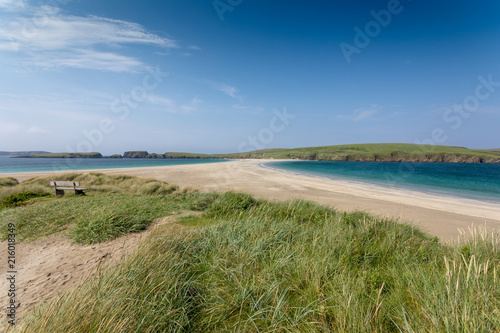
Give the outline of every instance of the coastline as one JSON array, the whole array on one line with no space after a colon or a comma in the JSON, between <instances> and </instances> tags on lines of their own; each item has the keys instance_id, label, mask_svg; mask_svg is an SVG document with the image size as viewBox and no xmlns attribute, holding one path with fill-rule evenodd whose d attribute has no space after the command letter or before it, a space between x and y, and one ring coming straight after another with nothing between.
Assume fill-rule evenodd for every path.
<instances>
[{"instance_id":1,"label":"coastline","mask_svg":"<svg viewBox=\"0 0 500 333\"><path fill-rule=\"evenodd\" d=\"M111 174L126 174L144 177L152 177L182 186L192 186L204 191L239 191L249 193L257 197L274 200L304 199L331 206L341 211L350 211L361 210L376 216L392 218L418 226L425 231L444 240L458 239L459 228L466 231L470 227L485 227L490 230L500 230L500 205L482 201L389 187L346 180L332 179L326 177L312 176L260 166L265 163L278 160L245 160L196 164L148 167L86 170L2 174L2 177L14 177L21 181L34 177L44 177L54 174L99 172Z\"/></svg>"}]
</instances>

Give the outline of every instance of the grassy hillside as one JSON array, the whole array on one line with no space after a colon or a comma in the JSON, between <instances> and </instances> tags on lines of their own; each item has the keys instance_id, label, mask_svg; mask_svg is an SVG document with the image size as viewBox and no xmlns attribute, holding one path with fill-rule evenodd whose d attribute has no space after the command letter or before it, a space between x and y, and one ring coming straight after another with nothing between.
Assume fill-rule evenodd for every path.
<instances>
[{"instance_id":1,"label":"grassy hillside","mask_svg":"<svg viewBox=\"0 0 500 333\"><path fill-rule=\"evenodd\" d=\"M482 151L493 154L500 156L500 149L490 149L488 150L480 150L478 151Z\"/></svg>"},{"instance_id":2,"label":"grassy hillside","mask_svg":"<svg viewBox=\"0 0 500 333\"><path fill-rule=\"evenodd\" d=\"M205 154L188 153L180 152L168 152L164 154L165 159L166 158L211 158L211 155Z\"/></svg>"},{"instance_id":3,"label":"grassy hillside","mask_svg":"<svg viewBox=\"0 0 500 333\"><path fill-rule=\"evenodd\" d=\"M118 266L102 272L75 290L49 302L23 318L23 332L210 332L228 331L249 332L490 332L500 331L500 278L500 243L496 234L476 234L453 245L444 244L411 226L358 213L349 214L304 201L270 202L239 193L204 193L182 190L171 184L128 176L93 174L85 176L74 174L67 177L81 182L91 189L86 196L44 197L29 199L16 208L5 208L0 213L0 233L5 240L5 224L16 223L20 243L58 233L83 244L103 241L141 230L157 217L189 211L199 211L177 221L193 227L188 231L174 234L168 229L159 229L145 240L138 251ZM32 180L0 188L0 199L29 190L49 191L46 178Z\"/></svg>"},{"instance_id":4,"label":"grassy hillside","mask_svg":"<svg viewBox=\"0 0 500 333\"><path fill-rule=\"evenodd\" d=\"M403 161L412 162L449 162L490 163L500 163L500 150L476 150L460 147L405 144L354 144L350 145L326 146L286 149L273 149L259 150L245 153L223 154L208 155L208 157L217 158L263 158L286 159L320 160L333 161L390 161L399 162Z\"/></svg>"}]
</instances>

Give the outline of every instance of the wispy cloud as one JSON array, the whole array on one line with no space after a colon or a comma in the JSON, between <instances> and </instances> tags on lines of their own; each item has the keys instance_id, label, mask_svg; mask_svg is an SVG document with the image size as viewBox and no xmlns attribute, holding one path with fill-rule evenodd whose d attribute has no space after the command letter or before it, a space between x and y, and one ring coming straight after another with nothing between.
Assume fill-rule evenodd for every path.
<instances>
[{"instance_id":1,"label":"wispy cloud","mask_svg":"<svg viewBox=\"0 0 500 333\"><path fill-rule=\"evenodd\" d=\"M26 131L26 133L31 134L47 133L50 132L37 126L30 126Z\"/></svg>"},{"instance_id":2,"label":"wispy cloud","mask_svg":"<svg viewBox=\"0 0 500 333\"><path fill-rule=\"evenodd\" d=\"M16 132L22 127L18 124L14 123L0 123L0 133L9 134L11 134Z\"/></svg>"},{"instance_id":3,"label":"wispy cloud","mask_svg":"<svg viewBox=\"0 0 500 333\"><path fill-rule=\"evenodd\" d=\"M223 93L233 98L238 99L241 103L242 98L239 93L237 88L233 86L223 83L216 82L208 80L204 81L214 89Z\"/></svg>"},{"instance_id":4,"label":"wispy cloud","mask_svg":"<svg viewBox=\"0 0 500 333\"><path fill-rule=\"evenodd\" d=\"M4 124L0 124L0 132L4 134L13 134L17 133L30 134L35 134L48 133L50 132L38 126L25 124L15 123L2 123Z\"/></svg>"},{"instance_id":5,"label":"wispy cloud","mask_svg":"<svg viewBox=\"0 0 500 333\"><path fill-rule=\"evenodd\" d=\"M338 118L349 119L350 119L355 122L367 119L379 113L383 108L384 107L380 106L374 104L367 108L363 108L355 109L351 114L347 115L339 115Z\"/></svg>"},{"instance_id":6,"label":"wispy cloud","mask_svg":"<svg viewBox=\"0 0 500 333\"><path fill-rule=\"evenodd\" d=\"M196 97L195 97L188 103L181 106L182 110L183 110L186 112L190 113L198 110L199 106L202 102L202 100Z\"/></svg>"},{"instance_id":7,"label":"wispy cloud","mask_svg":"<svg viewBox=\"0 0 500 333\"><path fill-rule=\"evenodd\" d=\"M164 106L169 107L171 107L175 105L175 102L171 99L166 98L155 95L150 94L147 98L147 102L151 103L151 104Z\"/></svg>"},{"instance_id":8,"label":"wispy cloud","mask_svg":"<svg viewBox=\"0 0 500 333\"><path fill-rule=\"evenodd\" d=\"M116 72L129 72L136 68L140 68L142 66L142 62L134 58L108 52L101 52L89 50L71 50L73 51L54 53L52 52L41 54L31 59L24 64L25 69L30 66L45 69L59 69L64 67L68 67L82 69L89 69Z\"/></svg>"},{"instance_id":9,"label":"wispy cloud","mask_svg":"<svg viewBox=\"0 0 500 333\"><path fill-rule=\"evenodd\" d=\"M180 48L176 41L149 32L142 26L136 23L94 16L86 17L73 16L61 14L58 8L45 6L43 10L45 15L43 22L36 22L25 13L24 17L19 17L0 23L0 50L22 53L24 57L24 62L30 65L46 68L53 68L68 67L120 72L133 71L141 67L142 63L137 59L123 54L125 45L147 45L165 49ZM11 1L1 0L0 4L8 5ZM118 48L122 52L117 52Z\"/></svg>"},{"instance_id":10,"label":"wispy cloud","mask_svg":"<svg viewBox=\"0 0 500 333\"><path fill-rule=\"evenodd\" d=\"M25 4L24 0L0 0L0 8L6 10L18 10L24 8L25 8L26 4Z\"/></svg>"},{"instance_id":11,"label":"wispy cloud","mask_svg":"<svg viewBox=\"0 0 500 333\"><path fill-rule=\"evenodd\" d=\"M196 97L192 98L190 101L180 105L173 100L172 99L159 96L155 95L148 95L147 102L156 106L160 106L162 111L175 114L188 114L193 112L198 111L199 107L202 102L202 100Z\"/></svg>"},{"instance_id":12,"label":"wispy cloud","mask_svg":"<svg viewBox=\"0 0 500 333\"><path fill-rule=\"evenodd\" d=\"M233 109L249 111L257 112L261 112L265 110L263 107L243 106L245 105L234 104L232 107L233 107Z\"/></svg>"}]
</instances>

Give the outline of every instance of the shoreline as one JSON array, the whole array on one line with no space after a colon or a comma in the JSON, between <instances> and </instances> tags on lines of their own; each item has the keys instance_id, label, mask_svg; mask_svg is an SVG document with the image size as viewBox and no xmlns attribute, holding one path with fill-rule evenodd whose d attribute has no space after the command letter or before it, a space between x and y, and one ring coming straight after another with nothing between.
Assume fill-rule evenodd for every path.
<instances>
[{"instance_id":1,"label":"shoreline","mask_svg":"<svg viewBox=\"0 0 500 333\"><path fill-rule=\"evenodd\" d=\"M435 195L441 197L447 197L451 199L461 199L477 201L479 202L500 205L500 200L495 200L488 197L483 198L456 194L456 193L427 189L409 186L392 186L379 183L355 179L350 179L346 177L338 177L322 175L311 173L282 169L265 164L279 161L273 160L258 164L261 167L280 172L287 173L294 175L302 175L314 178L327 180L341 182L347 182L350 184L355 184L370 187L371 185L387 189L392 189L406 191L431 195Z\"/></svg>"},{"instance_id":2,"label":"shoreline","mask_svg":"<svg viewBox=\"0 0 500 333\"><path fill-rule=\"evenodd\" d=\"M489 230L500 230L500 205L489 202L399 188L384 187L380 185L308 175L261 166L262 164L278 160L245 160L240 160L195 164L129 168L39 172L2 174L2 177L14 177L20 181L35 177L45 177L53 174L101 172L111 174L126 174L154 178L176 184L182 187L189 186L198 187L202 192L231 190L249 193L260 198L281 201L295 199L309 200L332 207L340 211L350 211L361 210L375 216L393 218L415 225L434 236L447 240L456 239L459 235L458 227L466 231L471 226L478 227L483 226Z\"/></svg>"}]
</instances>

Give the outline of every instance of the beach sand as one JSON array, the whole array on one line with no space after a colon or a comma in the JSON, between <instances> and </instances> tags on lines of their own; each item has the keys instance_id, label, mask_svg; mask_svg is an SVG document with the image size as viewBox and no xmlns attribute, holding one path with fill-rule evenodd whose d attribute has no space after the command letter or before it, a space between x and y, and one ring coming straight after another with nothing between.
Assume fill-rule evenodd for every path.
<instances>
[{"instance_id":1,"label":"beach sand","mask_svg":"<svg viewBox=\"0 0 500 333\"><path fill-rule=\"evenodd\" d=\"M336 180L287 172L261 167L260 164L273 160L239 160L219 163L152 167L94 170L73 172L100 172L114 174L126 174L154 178L173 183L182 187L189 186L197 187L202 191L225 191L230 190L246 192L260 198L275 200L304 199L331 206L341 211L352 211L361 210L377 216L393 218L418 226L423 230L444 240L456 240L460 229L467 231L469 227L484 227L490 230L500 230L500 204L427 193L342 180ZM55 174L51 172L33 173L5 174L1 175L14 177L21 181L33 177Z\"/></svg>"}]
</instances>

